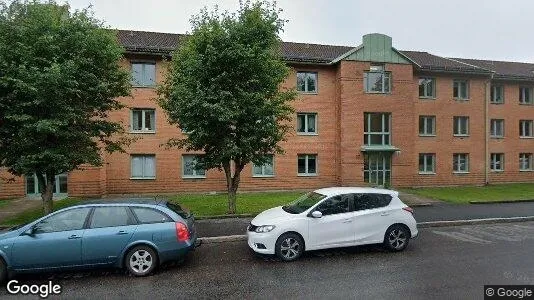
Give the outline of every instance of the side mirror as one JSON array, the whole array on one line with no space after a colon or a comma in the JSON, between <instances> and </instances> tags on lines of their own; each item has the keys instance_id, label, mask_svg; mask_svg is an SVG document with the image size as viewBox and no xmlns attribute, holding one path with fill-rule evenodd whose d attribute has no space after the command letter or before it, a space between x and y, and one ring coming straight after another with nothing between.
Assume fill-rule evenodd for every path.
<instances>
[{"instance_id":1,"label":"side mirror","mask_svg":"<svg viewBox=\"0 0 534 300\"><path fill-rule=\"evenodd\" d=\"M322 213L319 211L316 211L312 212L311 216L314 218L320 218L322 217Z\"/></svg>"},{"instance_id":2,"label":"side mirror","mask_svg":"<svg viewBox=\"0 0 534 300\"><path fill-rule=\"evenodd\" d=\"M37 227L33 226L31 227L27 230L22 233L22 235L34 236L36 232L36 228Z\"/></svg>"}]
</instances>

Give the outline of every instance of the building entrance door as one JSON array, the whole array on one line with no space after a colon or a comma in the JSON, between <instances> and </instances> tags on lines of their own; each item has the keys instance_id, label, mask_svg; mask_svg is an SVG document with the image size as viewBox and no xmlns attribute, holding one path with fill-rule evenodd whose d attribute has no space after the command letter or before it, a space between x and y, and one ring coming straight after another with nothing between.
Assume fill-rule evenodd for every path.
<instances>
[{"instance_id":1,"label":"building entrance door","mask_svg":"<svg viewBox=\"0 0 534 300\"><path fill-rule=\"evenodd\" d=\"M391 162L392 152L369 152L364 154L364 180L371 185L374 186L388 187L391 183Z\"/></svg>"}]
</instances>

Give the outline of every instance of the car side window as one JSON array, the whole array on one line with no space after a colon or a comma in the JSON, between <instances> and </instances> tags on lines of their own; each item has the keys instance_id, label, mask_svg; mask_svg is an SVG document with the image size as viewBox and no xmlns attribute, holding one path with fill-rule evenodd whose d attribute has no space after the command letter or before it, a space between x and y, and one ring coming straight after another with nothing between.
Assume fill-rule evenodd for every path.
<instances>
[{"instance_id":1,"label":"car side window","mask_svg":"<svg viewBox=\"0 0 534 300\"><path fill-rule=\"evenodd\" d=\"M391 196L386 194L354 194L354 210L357 211L378 208L388 206L391 201Z\"/></svg>"},{"instance_id":2,"label":"car side window","mask_svg":"<svg viewBox=\"0 0 534 300\"><path fill-rule=\"evenodd\" d=\"M91 208L87 207L82 208L77 208L58 213L43 220L36 224L35 229L35 233L45 233L65 231L78 230L83 229L87 216Z\"/></svg>"},{"instance_id":3,"label":"car side window","mask_svg":"<svg viewBox=\"0 0 534 300\"><path fill-rule=\"evenodd\" d=\"M94 210L89 227L92 228L112 227L121 226L125 226L135 224L130 215L127 207L113 206L108 207L96 207Z\"/></svg>"},{"instance_id":4,"label":"car side window","mask_svg":"<svg viewBox=\"0 0 534 300\"><path fill-rule=\"evenodd\" d=\"M137 218L139 222L144 224L157 223L172 222L173 220L169 217L163 213L154 209L150 208L142 207L133 207L132 209Z\"/></svg>"},{"instance_id":5,"label":"car side window","mask_svg":"<svg viewBox=\"0 0 534 300\"><path fill-rule=\"evenodd\" d=\"M349 202L352 197L349 195L338 195L325 200L317 206L316 210L320 211L324 216L349 212Z\"/></svg>"}]
</instances>

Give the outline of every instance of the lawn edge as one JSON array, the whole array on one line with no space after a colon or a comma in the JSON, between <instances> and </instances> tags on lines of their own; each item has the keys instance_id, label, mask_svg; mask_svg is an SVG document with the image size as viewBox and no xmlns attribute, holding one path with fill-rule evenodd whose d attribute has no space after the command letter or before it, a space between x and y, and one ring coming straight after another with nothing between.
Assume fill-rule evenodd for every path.
<instances>
[{"instance_id":1,"label":"lawn edge","mask_svg":"<svg viewBox=\"0 0 534 300\"><path fill-rule=\"evenodd\" d=\"M469 204L491 204L508 203L527 202L534 202L534 199L522 199L518 200L499 200L495 201L485 200L475 200L469 201Z\"/></svg>"}]
</instances>

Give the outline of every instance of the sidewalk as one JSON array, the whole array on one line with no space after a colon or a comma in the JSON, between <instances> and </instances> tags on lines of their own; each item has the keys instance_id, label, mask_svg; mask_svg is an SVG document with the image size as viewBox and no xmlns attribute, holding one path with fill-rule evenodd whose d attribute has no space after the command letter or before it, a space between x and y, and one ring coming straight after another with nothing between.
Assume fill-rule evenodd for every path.
<instances>
[{"instance_id":1,"label":"sidewalk","mask_svg":"<svg viewBox=\"0 0 534 300\"><path fill-rule=\"evenodd\" d=\"M459 205L449 204L440 202L431 206L414 207L414 216L418 222L445 221L492 218L523 217L534 216L534 202L505 203L495 204ZM241 235L246 233L246 229L252 218L234 218L230 219L209 219L196 221L196 227L199 237L205 237Z\"/></svg>"}]
</instances>

